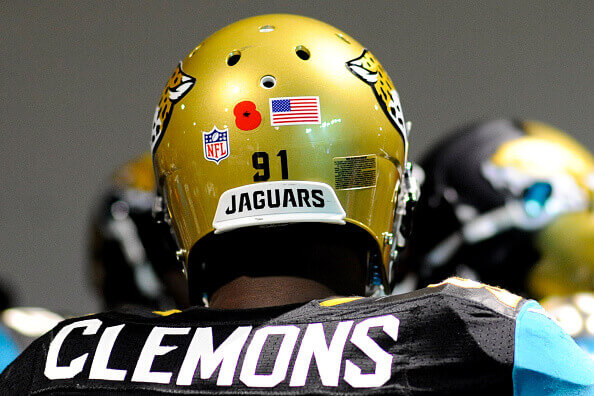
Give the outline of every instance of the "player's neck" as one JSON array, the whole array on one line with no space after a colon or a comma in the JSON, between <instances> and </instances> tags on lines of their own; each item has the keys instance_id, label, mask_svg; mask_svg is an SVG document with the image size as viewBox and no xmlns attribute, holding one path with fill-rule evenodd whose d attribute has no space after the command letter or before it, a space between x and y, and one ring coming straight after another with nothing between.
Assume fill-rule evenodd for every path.
<instances>
[{"instance_id":1,"label":"player's neck","mask_svg":"<svg viewBox=\"0 0 594 396\"><path fill-rule=\"evenodd\" d=\"M232 281L224 285L215 292L210 300L210 307L214 308L229 309L241 309L265 307L307 302L316 299L322 299L330 297L335 294L332 290L321 284L312 280L302 278L285 276L257 277L252 278L243 276Z\"/></svg>"}]
</instances>

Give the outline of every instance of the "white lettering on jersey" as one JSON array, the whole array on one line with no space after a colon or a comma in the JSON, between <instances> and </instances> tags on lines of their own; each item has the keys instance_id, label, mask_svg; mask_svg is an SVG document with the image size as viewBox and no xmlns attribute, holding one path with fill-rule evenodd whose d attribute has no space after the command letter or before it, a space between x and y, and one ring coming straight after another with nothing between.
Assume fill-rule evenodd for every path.
<instances>
[{"instance_id":1,"label":"white lettering on jersey","mask_svg":"<svg viewBox=\"0 0 594 396\"><path fill-rule=\"evenodd\" d=\"M112 369L106 368L115 342L118 335L125 325L120 325L106 328L101 337L96 350L92 363L89 376L90 379L98 379L116 381L124 381L127 371L127 370Z\"/></svg>"},{"instance_id":2,"label":"white lettering on jersey","mask_svg":"<svg viewBox=\"0 0 594 396\"><path fill-rule=\"evenodd\" d=\"M189 339L192 327L153 327L140 350L128 347L123 341L116 344L117 339L132 329L123 324L107 327L98 339L88 374L88 380L126 381L162 384L170 384L175 375L175 385L182 387L200 386L200 380L209 380L218 371L217 386L232 386L236 373L239 369L239 381L248 387L272 388L286 380L292 388L303 387L311 380L318 382L327 387L338 387L342 380L354 388L369 388L382 386L390 379L392 372L393 356L379 345L374 338L397 341L400 322L393 314L364 319L356 325L354 320L337 322L334 332L329 332L324 323L311 323L304 328L293 325L266 326L255 330L250 326L238 326L215 350L216 327L196 328L190 341L184 341L182 345L188 345L185 355L179 352L170 360L172 364L167 372L151 371L156 357L164 355L178 348L178 345L162 345L163 339L167 335L185 336ZM60 354L79 345L75 340L81 337L81 330L72 335L76 329L82 329L82 337L98 334L103 322L98 319L88 319L66 325L58 331L49 345L44 374L50 380L74 378L84 370L90 351L67 362ZM120 367L108 368L112 354ZM269 352L273 342L279 344L277 354ZM303 337L298 345L301 328L305 329ZM130 352L135 355L137 361L130 361ZM295 365L289 373L289 366L293 360ZM312 367L314 359L318 377ZM348 360L344 357L346 347L348 352ZM345 368L341 378L342 362ZM127 359L115 358L124 355Z\"/></svg>"},{"instance_id":3,"label":"white lettering on jersey","mask_svg":"<svg viewBox=\"0 0 594 396\"><path fill-rule=\"evenodd\" d=\"M187 335L191 328L177 328L155 327L149 335L145 343L141 352L131 380L134 382L144 382L168 384L171 380L172 372L152 372L151 368L155 357L163 355L175 350L179 346L161 346L162 338L166 335Z\"/></svg>"},{"instance_id":4,"label":"white lettering on jersey","mask_svg":"<svg viewBox=\"0 0 594 396\"><path fill-rule=\"evenodd\" d=\"M193 377L199 362L200 364L200 379L209 379L213 374L217 367L221 366L217 381L217 385L222 386L231 386L241 351L251 331L251 326L238 327L213 353L213 336L211 327L197 329L191 342L181 367L176 383L179 385L191 385Z\"/></svg>"},{"instance_id":5,"label":"white lettering on jersey","mask_svg":"<svg viewBox=\"0 0 594 396\"><path fill-rule=\"evenodd\" d=\"M316 363L321 381L324 386L330 386L337 387L338 385L343 352L346 341L354 321L339 322L329 346L327 345L322 323L314 323L308 325L301 343L294 366L290 382L291 387L303 386L305 385L312 359L315 358Z\"/></svg>"},{"instance_id":6,"label":"white lettering on jersey","mask_svg":"<svg viewBox=\"0 0 594 396\"><path fill-rule=\"evenodd\" d=\"M376 363L375 372L370 374L362 374L361 368L357 366L350 360L346 360L344 380L354 388L363 388L378 387L384 384L390 379L393 356L382 349L368 334L369 329L373 327L382 327L383 332L396 341L398 336L399 320L392 315L385 315L385 316L370 318L358 323L355 327L350 341Z\"/></svg>"},{"instance_id":7,"label":"white lettering on jersey","mask_svg":"<svg viewBox=\"0 0 594 396\"><path fill-rule=\"evenodd\" d=\"M273 387L277 385L285 379L290 361L300 330L297 326L290 325L284 326L268 326L257 330L254 335L248 347L244 360L240 376L240 380L248 387ZM283 339L270 374L256 374L257 364L266 341L270 335L283 335Z\"/></svg>"},{"instance_id":8,"label":"white lettering on jersey","mask_svg":"<svg viewBox=\"0 0 594 396\"><path fill-rule=\"evenodd\" d=\"M90 319L77 322L64 326L56 335L50 344L48 351L44 373L47 378L51 380L72 378L83 370L84 365L89 354L86 353L72 360L68 366L58 366L58 356L63 343L67 336L76 328L85 328L82 335L91 335L96 334L102 323L99 319Z\"/></svg>"}]
</instances>

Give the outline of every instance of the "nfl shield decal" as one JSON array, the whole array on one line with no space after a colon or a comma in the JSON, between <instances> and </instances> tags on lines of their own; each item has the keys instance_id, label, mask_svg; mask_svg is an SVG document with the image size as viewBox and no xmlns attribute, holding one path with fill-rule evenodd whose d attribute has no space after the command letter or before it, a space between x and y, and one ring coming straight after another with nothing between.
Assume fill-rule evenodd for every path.
<instances>
[{"instance_id":1,"label":"nfl shield decal","mask_svg":"<svg viewBox=\"0 0 594 396\"><path fill-rule=\"evenodd\" d=\"M205 159L214 162L218 165L220 161L228 157L230 151L228 129L220 130L214 127L210 132L203 132L203 146Z\"/></svg>"}]
</instances>

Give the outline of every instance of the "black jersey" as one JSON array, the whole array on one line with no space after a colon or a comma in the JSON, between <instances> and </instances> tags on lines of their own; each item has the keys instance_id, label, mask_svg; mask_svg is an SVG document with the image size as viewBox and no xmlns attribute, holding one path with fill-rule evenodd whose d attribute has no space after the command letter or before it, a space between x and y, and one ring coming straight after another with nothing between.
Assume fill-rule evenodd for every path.
<instances>
[{"instance_id":1,"label":"black jersey","mask_svg":"<svg viewBox=\"0 0 594 396\"><path fill-rule=\"evenodd\" d=\"M478 394L481 389L503 395L514 393L512 378L516 317L527 301L502 290L463 280L450 280L436 286L397 296L317 301L296 305L246 310L221 310L197 307L164 316L153 313L109 312L65 321L34 343L1 375L0 388L5 394L118 394L122 393L201 394L384 394L415 395Z\"/></svg>"}]
</instances>

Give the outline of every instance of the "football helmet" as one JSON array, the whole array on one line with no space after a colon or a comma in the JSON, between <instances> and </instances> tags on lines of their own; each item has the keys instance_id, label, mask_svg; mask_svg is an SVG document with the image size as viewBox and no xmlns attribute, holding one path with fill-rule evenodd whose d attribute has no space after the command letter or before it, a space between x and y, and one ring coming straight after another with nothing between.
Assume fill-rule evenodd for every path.
<instances>
[{"instance_id":1,"label":"football helmet","mask_svg":"<svg viewBox=\"0 0 594 396\"><path fill-rule=\"evenodd\" d=\"M221 269L213 273L220 255L235 249L260 249L264 253L279 243L286 243L284 255L295 255L301 250L295 238L328 239L335 233L347 230L358 235L354 240L365 241L368 257L363 293L380 293L388 288L391 263L406 236L406 213L410 212L418 192L407 161L407 127L398 95L392 82L376 57L349 35L329 25L307 17L279 14L258 16L239 21L215 33L200 44L178 65L167 83L155 112L151 143L160 196L156 204L157 211L173 228L179 247L179 255L186 265L192 300L197 301L237 274ZM264 235L258 246L243 246L240 241L256 229ZM306 225L322 224L323 232L316 232ZM267 270L270 275L284 265L280 256L278 268ZM285 237L283 233L288 227L297 231ZM354 290L334 290L353 294ZM348 268L335 269L344 273Z\"/></svg>"},{"instance_id":2,"label":"football helmet","mask_svg":"<svg viewBox=\"0 0 594 396\"><path fill-rule=\"evenodd\" d=\"M420 286L454 274L501 286L515 292L537 298L554 293L568 293L580 290L591 290L594 286L594 216L592 212L592 177L594 173L594 159L588 151L567 135L546 124L528 121L496 120L474 124L458 130L437 145L420 162L426 175L418 210L414 220L416 230L411 243L411 261L420 278Z\"/></svg>"},{"instance_id":3,"label":"football helmet","mask_svg":"<svg viewBox=\"0 0 594 396\"><path fill-rule=\"evenodd\" d=\"M154 223L152 216L152 208L155 196L155 183L150 152L120 166L114 174L108 190L104 195L94 213L91 224L89 247L92 282L99 293L106 308L111 309L125 305L136 305L145 306L155 309L164 309L176 306L183 307L188 305L187 288L180 263L175 258L175 243L168 227Z\"/></svg>"}]
</instances>

